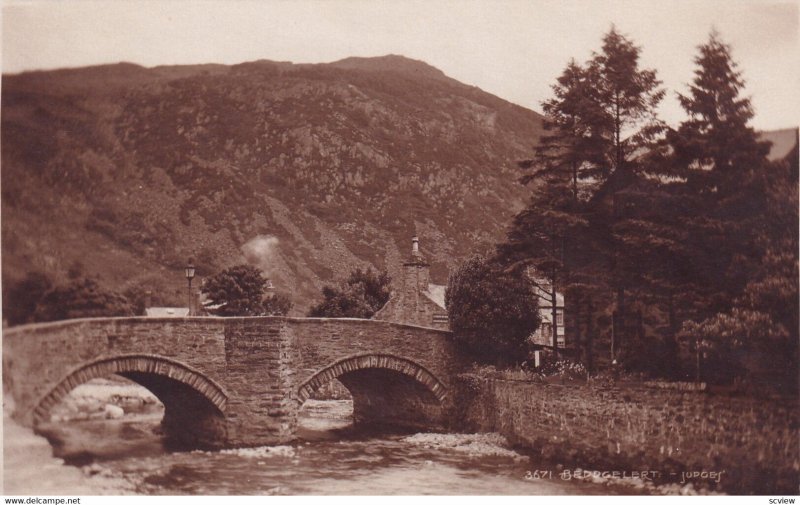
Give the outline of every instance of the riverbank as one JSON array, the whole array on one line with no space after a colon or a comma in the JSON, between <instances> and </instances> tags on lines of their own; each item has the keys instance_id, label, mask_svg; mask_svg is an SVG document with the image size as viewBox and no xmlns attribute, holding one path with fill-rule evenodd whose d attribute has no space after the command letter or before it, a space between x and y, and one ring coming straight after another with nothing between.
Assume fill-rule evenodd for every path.
<instances>
[{"instance_id":1,"label":"riverbank","mask_svg":"<svg viewBox=\"0 0 800 505\"><path fill-rule=\"evenodd\" d=\"M63 453L83 453L92 458L85 464L73 459L74 468L52 457L52 450L45 440L9 420L5 438L14 441L18 450L6 452L7 493L21 495L117 495L122 494L257 495L452 494L528 495L585 494L616 494L615 490L583 482L537 481L525 478L530 468L527 458L512 451L504 438L494 434L461 434L419 433L410 435L364 432L352 427L352 404L348 401L309 401L304 405L299 422L306 436L288 445L214 451L172 452L156 447L158 419L137 414L115 419L84 419L51 423L53 432L48 435Z\"/></svg>"},{"instance_id":2,"label":"riverbank","mask_svg":"<svg viewBox=\"0 0 800 505\"><path fill-rule=\"evenodd\" d=\"M44 496L61 495L111 495L130 494L123 481L102 474L88 475L93 469L83 470L74 466L66 465L63 460L53 457L53 449L45 438L35 435L31 429L21 426L8 417L4 407L3 426L3 495L31 495Z\"/></svg>"},{"instance_id":3,"label":"riverbank","mask_svg":"<svg viewBox=\"0 0 800 505\"><path fill-rule=\"evenodd\" d=\"M76 466L68 464L62 459L54 456L54 448L46 438L19 424L10 417L15 407L10 396L3 397L3 494L11 495L116 495L133 493L128 483L121 479L105 474L94 465ZM76 388L53 409L51 421L58 423L70 421L101 420L159 416L162 406L150 392L133 384L119 380L95 379Z\"/></svg>"},{"instance_id":4,"label":"riverbank","mask_svg":"<svg viewBox=\"0 0 800 505\"><path fill-rule=\"evenodd\" d=\"M737 494L783 494L796 492L800 467L800 425L797 399L780 400L761 398L725 396L702 391L688 391L654 388L641 384L591 384L587 383L553 384L488 378L473 374L464 374L456 384L456 395L464 430L501 433L518 449L540 463L547 477L587 479L592 482L619 481L643 490L651 486L661 492L687 494L718 492Z\"/></svg>"}]
</instances>

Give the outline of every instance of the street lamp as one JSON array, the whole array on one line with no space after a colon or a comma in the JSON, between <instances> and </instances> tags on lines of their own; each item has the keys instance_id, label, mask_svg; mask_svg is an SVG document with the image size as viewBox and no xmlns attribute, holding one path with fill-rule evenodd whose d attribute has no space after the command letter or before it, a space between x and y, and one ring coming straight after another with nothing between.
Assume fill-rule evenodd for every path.
<instances>
[{"instance_id":1,"label":"street lamp","mask_svg":"<svg viewBox=\"0 0 800 505\"><path fill-rule=\"evenodd\" d=\"M195 266L190 258L185 269L185 275L187 279L188 283L189 307L189 315L192 316L194 315L194 303L192 292L192 280L195 275Z\"/></svg>"}]
</instances>

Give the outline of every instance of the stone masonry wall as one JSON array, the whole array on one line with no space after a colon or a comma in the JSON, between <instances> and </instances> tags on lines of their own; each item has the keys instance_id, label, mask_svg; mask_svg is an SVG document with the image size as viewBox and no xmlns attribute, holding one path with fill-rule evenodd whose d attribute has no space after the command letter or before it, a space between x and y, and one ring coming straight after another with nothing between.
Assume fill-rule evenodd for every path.
<instances>
[{"instance_id":1,"label":"stone masonry wall","mask_svg":"<svg viewBox=\"0 0 800 505\"><path fill-rule=\"evenodd\" d=\"M286 330L283 318L234 318L225 328L225 360L227 364L225 383L231 396L226 411L228 426L228 446L244 446L293 440L297 421L297 407L292 400L293 380L293 365L290 361L291 336Z\"/></svg>"},{"instance_id":2,"label":"stone masonry wall","mask_svg":"<svg viewBox=\"0 0 800 505\"><path fill-rule=\"evenodd\" d=\"M498 431L518 446L526 448L542 461L559 464L568 469L658 471L663 482L679 482L683 471L722 472L718 485L708 474L691 477L695 485L720 489L727 492L768 494L797 492L800 466L800 432L797 399L773 400L723 396L702 392L655 389L639 385L602 386L544 384L479 378L472 375L463 375L457 382L457 400L462 408L461 414L467 430Z\"/></svg>"},{"instance_id":3,"label":"stone masonry wall","mask_svg":"<svg viewBox=\"0 0 800 505\"><path fill-rule=\"evenodd\" d=\"M450 338L450 332L383 321L356 319L289 318L287 322L287 329L292 335L293 351L292 361L295 365L297 386L301 385L320 370L345 357L373 353L377 354L386 353L411 360L425 368L448 387L452 377L465 370L466 362L456 350Z\"/></svg>"}]
</instances>

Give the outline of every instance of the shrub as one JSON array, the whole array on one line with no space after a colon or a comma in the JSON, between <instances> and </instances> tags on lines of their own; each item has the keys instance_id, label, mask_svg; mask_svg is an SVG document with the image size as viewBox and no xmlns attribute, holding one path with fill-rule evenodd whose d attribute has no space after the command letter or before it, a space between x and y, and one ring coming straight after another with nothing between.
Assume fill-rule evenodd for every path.
<instances>
[{"instance_id":1,"label":"shrub","mask_svg":"<svg viewBox=\"0 0 800 505\"><path fill-rule=\"evenodd\" d=\"M450 324L457 343L479 363L506 365L523 362L527 357L529 350L529 337L538 327L541 321L538 308L538 301L532 281L526 276L509 274L501 270L482 257L473 257L450 276L445 296Z\"/></svg>"},{"instance_id":2,"label":"shrub","mask_svg":"<svg viewBox=\"0 0 800 505\"><path fill-rule=\"evenodd\" d=\"M359 268L351 272L347 280L338 287L324 286L322 290L323 301L311 308L308 315L312 317L348 317L369 319L389 300L391 279L385 271L376 272L369 268L363 271Z\"/></svg>"}]
</instances>

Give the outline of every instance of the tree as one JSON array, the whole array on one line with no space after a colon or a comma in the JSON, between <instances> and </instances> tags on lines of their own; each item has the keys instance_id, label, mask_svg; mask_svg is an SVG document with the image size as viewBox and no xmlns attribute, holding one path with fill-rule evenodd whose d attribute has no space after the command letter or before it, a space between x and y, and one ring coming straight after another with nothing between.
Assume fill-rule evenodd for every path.
<instances>
[{"instance_id":1,"label":"tree","mask_svg":"<svg viewBox=\"0 0 800 505\"><path fill-rule=\"evenodd\" d=\"M449 277L445 297L451 329L457 342L479 362L506 365L523 361L528 357L530 336L538 327L541 321L534 285L527 276L508 273L483 257L472 257Z\"/></svg>"},{"instance_id":2,"label":"tree","mask_svg":"<svg viewBox=\"0 0 800 505\"><path fill-rule=\"evenodd\" d=\"M747 167L754 168L760 165L769 150L769 142L759 142L755 131L747 124L754 114L749 98L739 96L745 85L736 63L732 60L730 46L724 43L716 31L711 31L708 42L698 47L700 53L694 60L697 66L694 79L687 95L678 95L680 103L689 117L676 131L671 132L669 138L676 162L686 168L685 172L693 181L700 178L698 188L712 191L728 176L736 177L735 172ZM710 182L705 180L709 175L714 179Z\"/></svg>"},{"instance_id":3,"label":"tree","mask_svg":"<svg viewBox=\"0 0 800 505\"><path fill-rule=\"evenodd\" d=\"M37 304L44 294L52 288L53 284L49 276L43 273L36 271L28 273L24 278L10 285L3 297L3 315L10 325L17 325L32 322Z\"/></svg>"},{"instance_id":4,"label":"tree","mask_svg":"<svg viewBox=\"0 0 800 505\"><path fill-rule=\"evenodd\" d=\"M694 217L684 220L690 244L704 270L706 284L711 288L704 301L683 324L681 335L693 345L698 369L706 380L723 381L749 374L747 367L733 365L743 356L762 355L795 371L798 363L797 267L798 247L797 191L796 174L786 161L768 162L769 143L761 142L749 123L754 113L748 98L740 96L744 83L728 45L721 41L718 33L712 31L707 42L699 47L695 76L687 95L678 96L689 118L666 136L673 151L672 162L685 181L684 190L688 198L697 198L700 203Z\"/></svg>"},{"instance_id":5,"label":"tree","mask_svg":"<svg viewBox=\"0 0 800 505\"><path fill-rule=\"evenodd\" d=\"M276 293L265 298L262 304L262 315L269 316L285 316L292 308L293 304L290 298L282 294Z\"/></svg>"},{"instance_id":6,"label":"tree","mask_svg":"<svg viewBox=\"0 0 800 505\"><path fill-rule=\"evenodd\" d=\"M541 136L535 150L534 158L520 162L522 169L535 168L532 173L521 178L521 182L525 184L534 181L545 181L550 184L568 188L570 195L575 202L579 200L580 182L591 177L599 177L603 174L597 168L603 166L604 159L603 150L604 140L600 134L602 129L596 127L602 115L603 111L598 99L596 83L598 79L591 71L592 67L586 68L579 65L572 60L552 88L554 97L541 103L545 117L543 124L546 134Z\"/></svg>"},{"instance_id":7,"label":"tree","mask_svg":"<svg viewBox=\"0 0 800 505\"><path fill-rule=\"evenodd\" d=\"M605 140L604 180L591 205L591 227L604 232L603 245L610 260L609 283L616 292L616 307L612 337L616 336L617 330L628 326L626 320L627 312L625 292L630 286L628 263L620 256L624 251L624 237L620 236L615 226L619 214L617 206L618 194L628 188L634 181L634 173L639 166L634 162L640 154L651 147L664 126L656 117L656 108L665 95L664 90L659 88L661 82L657 79L655 69L639 69L639 59L641 50L613 28L604 36L602 51L595 54L588 64L593 75L597 76L596 86L599 105L603 112L596 126ZM608 212L607 200L612 202L611 213Z\"/></svg>"},{"instance_id":8,"label":"tree","mask_svg":"<svg viewBox=\"0 0 800 505\"><path fill-rule=\"evenodd\" d=\"M338 287L324 286L322 290L323 301L310 309L308 316L313 317L349 317L369 319L389 300L391 280L386 271L377 272L368 267L365 271L359 268L352 271L347 279Z\"/></svg>"},{"instance_id":9,"label":"tree","mask_svg":"<svg viewBox=\"0 0 800 505\"><path fill-rule=\"evenodd\" d=\"M590 74L593 78L592 85L596 88L595 95L602 113L596 115L597 123L593 126L599 129L599 133L605 140L605 156L608 172L627 168L628 162L643 148L649 146L664 127L656 116L656 108L665 95L665 91L659 88L661 82L657 79L655 69L639 69L639 58L641 50L613 27L603 38L602 52L595 54L588 64Z\"/></svg>"},{"instance_id":10,"label":"tree","mask_svg":"<svg viewBox=\"0 0 800 505\"><path fill-rule=\"evenodd\" d=\"M73 280L66 285L54 287L44 294L38 302L33 317L34 321L49 321L90 317L100 317L129 316L133 315L133 308L128 300L121 294L101 288L95 280L87 278Z\"/></svg>"},{"instance_id":11,"label":"tree","mask_svg":"<svg viewBox=\"0 0 800 505\"><path fill-rule=\"evenodd\" d=\"M613 28L604 36L602 49L583 66L570 62L553 87L554 97L543 103L546 131L532 159L521 162L521 167L532 171L521 179L523 183L535 182L528 207L515 216L505 242L498 247L498 256L512 270L524 265L533 267L550 288L549 301L554 301L556 291L574 293L573 301L584 305L584 311L595 306L592 299L603 286L616 288L618 312L624 315L625 263L617 256L621 240L614 232L616 214L608 212L607 202L631 184L634 174L634 159L655 140L662 126L654 112L664 95L654 70L639 68L640 49Z\"/></svg>"},{"instance_id":12,"label":"tree","mask_svg":"<svg viewBox=\"0 0 800 505\"><path fill-rule=\"evenodd\" d=\"M241 264L228 268L207 279L200 289L209 299L210 305L218 307L209 310L214 314L226 317L243 316L259 316L264 314L263 298L266 291L267 280L259 269L250 265Z\"/></svg>"}]
</instances>

